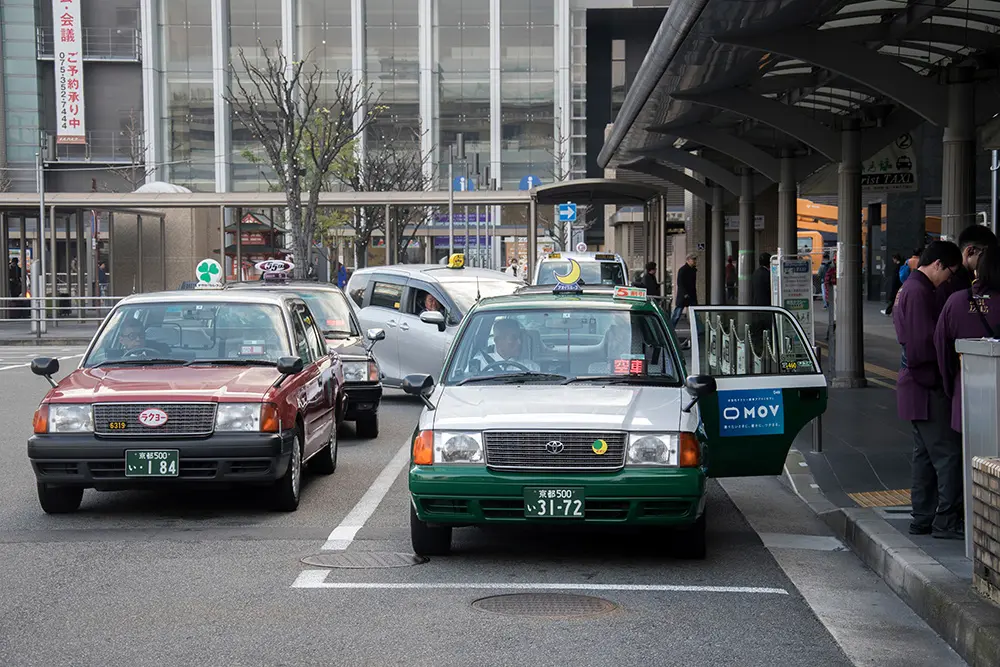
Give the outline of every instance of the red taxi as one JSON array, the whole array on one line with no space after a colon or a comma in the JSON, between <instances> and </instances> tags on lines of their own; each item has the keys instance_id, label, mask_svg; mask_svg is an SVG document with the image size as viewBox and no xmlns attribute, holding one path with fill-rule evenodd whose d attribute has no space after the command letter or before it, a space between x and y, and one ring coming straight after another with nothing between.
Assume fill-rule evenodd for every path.
<instances>
[{"instance_id":1,"label":"red taxi","mask_svg":"<svg viewBox=\"0 0 1000 667\"><path fill-rule=\"evenodd\" d=\"M267 487L273 507L283 512L298 509L304 464L321 474L333 474L337 464L337 427L344 409L343 370L339 356L329 353L321 331L304 301L294 295L259 291L238 292L205 290L136 295L119 302L89 346L79 367L57 383L52 378L59 370L58 360L43 358L32 361L32 371L47 378L52 386L34 415L34 433L26 448L36 477L39 502L46 513L73 512L80 506L84 490L162 489L180 485L253 484Z\"/></svg>"}]
</instances>

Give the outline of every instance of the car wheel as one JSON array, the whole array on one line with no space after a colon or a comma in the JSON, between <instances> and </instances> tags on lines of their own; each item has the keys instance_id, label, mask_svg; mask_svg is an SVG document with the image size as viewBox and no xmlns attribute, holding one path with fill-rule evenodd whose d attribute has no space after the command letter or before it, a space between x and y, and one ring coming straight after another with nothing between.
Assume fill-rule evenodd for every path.
<instances>
[{"instance_id":1,"label":"car wheel","mask_svg":"<svg viewBox=\"0 0 1000 667\"><path fill-rule=\"evenodd\" d=\"M297 432L294 441L288 468L285 473L274 485L272 492L272 503L276 511L291 512L298 508L301 488L302 466L302 439L301 432Z\"/></svg>"},{"instance_id":2,"label":"car wheel","mask_svg":"<svg viewBox=\"0 0 1000 667\"><path fill-rule=\"evenodd\" d=\"M684 529L677 531L675 536L674 547L675 555L679 558L693 560L705 560L707 551L706 542L707 510L704 510L695 523Z\"/></svg>"},{"instance_id":3,"label":"car wheel","mask_svg":"<svg viewBox=\"0 0 1000 667\"><path fill-rule=\"evenodd\" d=\"M84 488L75 486L55 486L37 482L37 493L40 504L44 512L51 514L71 513L77 510L81 504Z\"/></svg>"},{"instance_id":4,"label":"car wheel","mask_svg":"<svg viewBox=\"0 0 1000 667\"><path fill-rule=\"evenodd\" d=\"M356 431L358 436L362 438L371 439L377 438L379 434L379 423L378 412L359 417L356 421Z\"/></svg>"},{"instance_id":5,"label":"car wheel","mask_svg":"<svg viewBox=\"0 0 1000 667\"><path fill-rule=\"evenodd\" d=\"M429 524L419 519L414 508L411 503L410 510L411 543L415 554L422 556L438 556L447 555L451 550L452 528L448 526L437 526Z\"/></svg>"},{"instance_id":6,"label":"car wheel","mask_svg":"<svg viewBox=\"0 0 1000 667\"><path fill-rule=\"evenodd\" d=\"M311 468L316 473L324 475L329 475L335 472L337 467L339 448L339 442L336 424L331 427L331 434L329 443L310 460Z\"/></svg>"}]
</instances>

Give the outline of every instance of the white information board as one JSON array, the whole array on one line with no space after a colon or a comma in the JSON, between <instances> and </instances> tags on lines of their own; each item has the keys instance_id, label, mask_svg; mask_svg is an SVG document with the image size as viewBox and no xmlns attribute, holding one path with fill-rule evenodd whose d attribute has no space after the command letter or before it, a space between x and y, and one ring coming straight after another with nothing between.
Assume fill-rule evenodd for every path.
<instances>
[{"instance_id":1,"label":"white information board","mask_svg":"<svg viewBox=\"0 0 1000 667\"><path fill-rule=\"evenodd\" d=\"M798 320L808 339L810 347L815 345L813 309L813 278L810 258L800 259L796 256L774 256L772 260L772 304L786 309Z\"/></svg>"}]
</instances>

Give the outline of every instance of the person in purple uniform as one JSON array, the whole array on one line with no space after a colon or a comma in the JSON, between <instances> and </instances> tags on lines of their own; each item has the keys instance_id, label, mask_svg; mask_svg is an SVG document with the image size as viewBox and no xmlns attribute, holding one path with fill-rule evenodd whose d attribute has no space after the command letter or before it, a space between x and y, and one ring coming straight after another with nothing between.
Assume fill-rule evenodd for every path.
<instances>
[{"instance_id":1,"label":"person in purple uniform","mask_svg":"<svg viewBox=\"0 0 1000 667\"><path fill-rule=\"evenodd\" d=\"M960 234L958 240L958 245L962 255L962 263L952 278L937 288L937 301L939 309L943 308L949 297L956 292L966 291L971 287L979 258L984 250L988 247L997 245L998 241L994 233L987 227L980 225L973 225L963 230Z\"/></svg>"},{"instance_id":2,"label":"person in purple uniform","mask_svg":"<svg viewBox=\"0 0 1000 667\"><path fill-rule=\"evenodd\" d=\"M939 318L934 338L939 370L943 379L945 392L951 399L951 428L961 434L962 426L961 380L959 357L955 349L956 339L1000 338L1000 248L994 245L989 247L979 256L975 274L976 278L971 287L961 292L956 292L950 296Z\"/></svg>"},{"instance_id":3,"label":"person in purple uniform","mask_svg":"<svg viewBox=\"0 0 1000 667\"><path fill-rule=\"evenodd\" d=\"M951 407L938 367L934 335L940 311L936 291L941 284L953 277L962 262L962 255L957 245L949 241L935 241L927 246L919 260L917 269L907 278L898 294L893 312L893 319L898 341L903 348L897 384L897 409L900 418L911 422L914 439L911 492L912 520L909 530L911 534L933 534L939 538L963 539L962 508L961 438L951 427Z\"/></svg>"}]
</instances>

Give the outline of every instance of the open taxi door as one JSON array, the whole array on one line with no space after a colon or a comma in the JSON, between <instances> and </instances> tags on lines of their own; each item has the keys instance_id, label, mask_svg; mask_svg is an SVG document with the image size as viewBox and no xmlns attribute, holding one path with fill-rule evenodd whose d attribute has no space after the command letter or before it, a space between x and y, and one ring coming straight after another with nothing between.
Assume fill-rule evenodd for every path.
<instances>
[{"instance_id":1,"label":"open taxi door","mask_svg":"<svg viewBox=\"0 0 1000 667\"><path fill-rule=\"evenodd\" d=\"M780 475L787 455L799 430L825 411L827 403L827 382L800 323L786 310L780 307L702 306L690 308L691 332L692 374L713 376L717 384L717 393L699 400L699 409L708 441L706 460L710 478Z\"/></svg>"}]
</instances>

